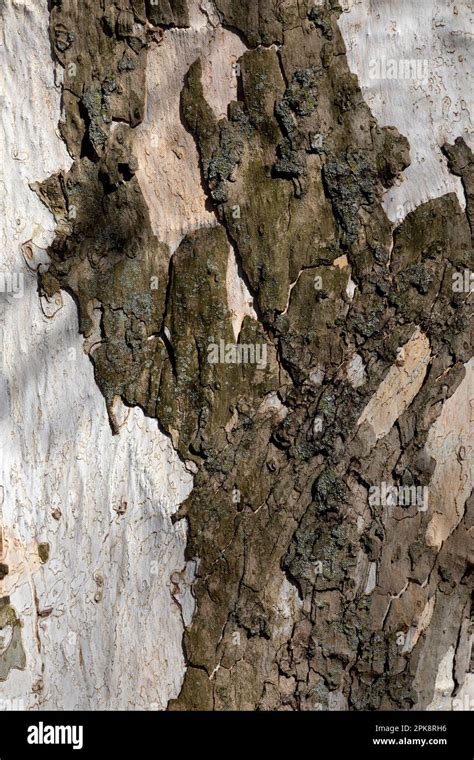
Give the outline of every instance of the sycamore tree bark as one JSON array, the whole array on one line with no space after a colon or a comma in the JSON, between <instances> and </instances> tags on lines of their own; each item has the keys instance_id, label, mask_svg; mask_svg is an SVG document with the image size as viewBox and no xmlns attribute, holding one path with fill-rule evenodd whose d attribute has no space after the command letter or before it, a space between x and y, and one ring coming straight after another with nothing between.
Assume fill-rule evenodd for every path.
<instances>
[{"instance_id":1,"label":"sycamore tree bark","mask_svg":"<svg viewBox=\"0 0 474 760\"><path fill-rule=\"evenodd\" d=\"M466 78L471 58L467 3L354 0L82 0L9 0L1 6L6 77L4 132L2 294L2 467L0 497L0 706L51 709L360 710L473 709L474 679L471 672L472 620L472 258L474 171Z\"/></svg>"}]
</instances>

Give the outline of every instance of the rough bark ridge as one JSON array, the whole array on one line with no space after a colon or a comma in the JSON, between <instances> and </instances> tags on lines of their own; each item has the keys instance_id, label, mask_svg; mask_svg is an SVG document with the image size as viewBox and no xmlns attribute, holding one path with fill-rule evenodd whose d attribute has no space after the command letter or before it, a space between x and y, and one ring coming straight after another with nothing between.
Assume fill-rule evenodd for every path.
<instances>
[{"instance_id":1,"label":"rough bark ridge","mask_svg":"<svg viewBox=\"0 0 474 760\"><path fill-rule=\"evenodd\" d=\"M172 709L406 709L426 706L432 698L438 664L450 646L454 647L454 681L460 688L467 667L472 571L468 532L472 524L472 498L445 525L442 504L375 505L368 497L372 487L429 488L437 464L426 446L430 431L462 382L470 355L468 294L453 292L453 275L472 264L472 154L462 141L445 149L452 171L462 176L468 202L466 215L453 194L419 206L395 231L381 207L382 192L409 163L408 143L395 129L378 127L348 66L338 24L338 3L215 1L223 25L238 31L250 49L240 59L239 100L229 106L228 118L217 122L202 92L199 60L190 68L182 95L182 117L199 150L204 185L216 214L216 226L187 235L169 262L169 250L152 233L133 157L133 130L143 117L146 50L164 26L187 24L185 3L119 2L56 0L51 7L51 44L65 71L63 136L75 163L67 175L55 175L36 189L57 218L57 236L49 252L52 262L39 285L49 297L62 287L74 295L96 373L114 425L113 404L117 396L157 418L184 460L197 464L194 489L177 517L189 519L188 558L199 560L194 590L198 608L183 641L188 668L181 693ZM252 296L258 320L245 319L237 342L267 357L263 364L238 363L224 283L229 240ZM225 362L209 362L209 351L221 341L227 350Z\"/></svg>"}]
</instances>

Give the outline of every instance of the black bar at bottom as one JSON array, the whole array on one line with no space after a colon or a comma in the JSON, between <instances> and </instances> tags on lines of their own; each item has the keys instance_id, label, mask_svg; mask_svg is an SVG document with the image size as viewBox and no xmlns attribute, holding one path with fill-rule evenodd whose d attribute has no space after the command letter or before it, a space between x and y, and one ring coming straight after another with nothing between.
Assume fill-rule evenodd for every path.
<instances>
[{"instance_id":1,"label":"black bar at bottom","mask_svg":"<svg viewBox=\"0 0 474 760\"><path fill-rule=\"evenodd\" d=\"M369 757L446 758L474 760L473 712L398 712L382 713L343 712L213 713L124 712L0 712L0 760L17 760L24 757L56 756L63 758L106 756L120 758L158 757L176 753L200 751L222 757L239 751L244 757L255 756L258 746L264 748L266 758L272 748L291 750L293 756L310 754L311 758L325 757L332 752L356 752Z\"/></svg>"}]
</instances>

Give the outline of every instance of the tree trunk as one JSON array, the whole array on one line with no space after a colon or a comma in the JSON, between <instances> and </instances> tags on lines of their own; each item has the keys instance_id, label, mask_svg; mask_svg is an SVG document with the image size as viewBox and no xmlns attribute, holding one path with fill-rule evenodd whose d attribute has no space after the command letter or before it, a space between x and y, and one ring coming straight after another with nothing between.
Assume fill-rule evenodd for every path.
<instances>
[{"instance_id":1,"label":"tree trunk","mask_svg":"<svg viewBox=\"0 0 474 760\"><path fill-rule=\"evenodd\" d=\"M8 82L3 102L13 116L4 138L2 302L2 441L0 577L0 696L3 706L29 709L322 710L472 709L472 429L473 367L470 325L474 175L464 78L472 51L456 48L468 9L430 0L415 9L405 1L268 0L82 1L15 0L1 7Z\"/></svg>"}]
</instances>

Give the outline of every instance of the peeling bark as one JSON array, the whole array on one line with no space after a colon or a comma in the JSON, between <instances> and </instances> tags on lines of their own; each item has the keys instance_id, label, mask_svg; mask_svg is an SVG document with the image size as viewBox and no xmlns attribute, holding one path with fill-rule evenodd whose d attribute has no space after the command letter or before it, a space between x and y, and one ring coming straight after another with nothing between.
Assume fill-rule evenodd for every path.
<instances>
[{"instance_id":1,"label":"peeling bark","mask_svg":"<svg viewBox=\"0 0 474 760\"><path fill-rule=\"evenodd\" d=\"M98 0L85 0L80 12L72 0L51 3L50 26L51 46L64 71L62 135L73 162L33 188L57 221L47 269L39 272L39 291L51 304L66 290L77 304L79 325L115 434L120 432L117 406L138 407L159 425L194 478L194 487L172 521L187 525L186 561L194 568L194 616L184 620L184 683L170 710L398 710L434 708L447 680L450 699L465 693L472 635L472 356L470 290L453 287L472 266L473 154L463 137L442 146L450 173L460 178L466 200L465 209L454 192L427 200L394 225L384 209L384 198L410 164L410 145L395 126L379 126L349 65L340 26L341 6L336 2L243 2L220 0L206 4L205 23L192 3L154 3L132 0L105 6ZM163 34L185 35L190 24L196 47L185 48L190 59L180 94L178 124L159 133L165 157L161 180L181 171L167 155L163 135L182 143L187 176L197 184L190 221L178 210L166 230L167 213L149 206L160 202L160 191L144 168L156 105L146 110L147 59L157 60ZM219 36L235 36L236 90L228 83L213 100L212 66L199 52ZM172 186L164 192L164 209L171 208Z\"/></svg>"}]
</instances>

